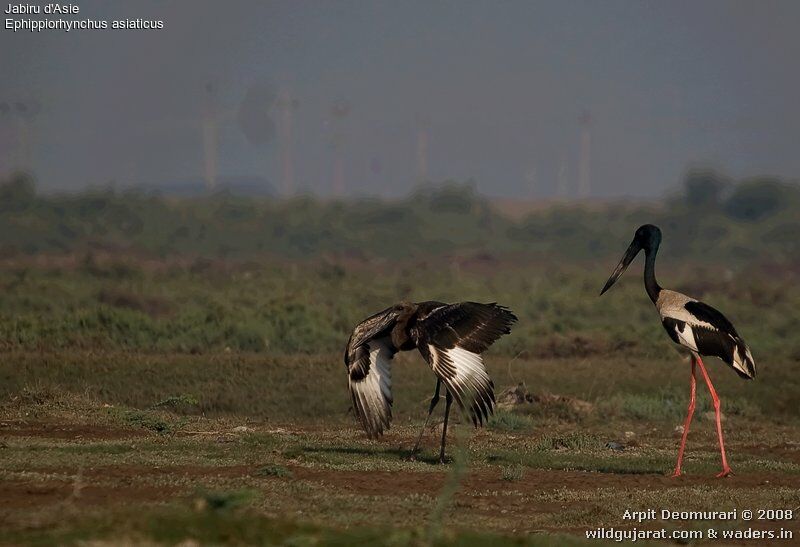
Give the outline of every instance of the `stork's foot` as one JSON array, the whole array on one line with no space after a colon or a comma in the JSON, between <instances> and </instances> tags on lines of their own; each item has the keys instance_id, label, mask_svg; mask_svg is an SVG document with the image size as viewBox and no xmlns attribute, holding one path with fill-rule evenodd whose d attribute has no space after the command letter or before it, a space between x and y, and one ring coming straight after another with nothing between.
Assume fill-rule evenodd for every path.
<instances>
[{"instance_id":1,"label":"stork's foot","mask_svg":"<svg viewBox=\"0 0 800 547\"><path fill-rule=\"evenodd\" d=\"M406 458L407 462L408 461L414 462L417 461L417 457L420 450L416 448L411 451L411 452Z\"/></svg>"},{"instance_id":2,"label":"stork's foot","mask_svg":"<svg viewBox=\"0 0 800 547\"><path fill-rule=\"evenodd\" d=\"M716 475L716 478L723 478L731 476L734 474L731 469L730 467L725 467L721 472Z\"/></svg>"},{"instance_id":3,"label":"stork's foot","mask_svg":"<svg viewBox=\"0 0 800 547\"><path fill-rule=\"evenodd\" d=\"M445 465L449 463L450 463L450 459L446 457L446 456L442 454L439 458L439 464Z\"/></svg>"},{"instance_id":4,"label":"stork's foot","mask_svg":"<svg viewBox=\"0 0 800 547\"><path fill-rule=\"evenodd\" d=\"M673 473L672 472L671 478L677 478L682 476L682 473L680 468L676 468Z\"/></svg>"}]
</instances>

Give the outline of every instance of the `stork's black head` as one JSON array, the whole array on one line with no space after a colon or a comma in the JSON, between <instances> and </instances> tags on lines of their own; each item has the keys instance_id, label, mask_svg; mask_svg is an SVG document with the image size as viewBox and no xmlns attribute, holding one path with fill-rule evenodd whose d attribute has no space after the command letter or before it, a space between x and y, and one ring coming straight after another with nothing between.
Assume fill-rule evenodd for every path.
<instances>
[{"instance_id":1,"label":"stork's black head","mask_svg":"<svg viewBox=\"0 0 800 547\"><path fill-rule=\"evenodd\" d=\"M658 247L661 241L661 231L657 226L650 224L646 224L639 227L636 231L632 245L636 243L640 249L654 249Z\"/></svg>"},{"instance_id":2,"label":"stork's black head","mask_svg":"<svg viewBox=\"0 0 800 547\"><path fill-rule=\"evenodd\" d=\"M661 231L657 226L650 224L646 224L639 227L636 231L634 237L625 254L601 291L601 295L609 289L624 272L640 250L644 249L648 253L657 249L661 241Z\"/></svg>"}]
</instances>

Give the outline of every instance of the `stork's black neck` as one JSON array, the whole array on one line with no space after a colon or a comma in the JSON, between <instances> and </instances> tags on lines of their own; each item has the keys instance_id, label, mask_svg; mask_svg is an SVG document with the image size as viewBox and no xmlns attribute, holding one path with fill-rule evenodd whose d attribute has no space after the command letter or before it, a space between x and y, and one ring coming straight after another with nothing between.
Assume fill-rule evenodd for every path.
<instances>
[{"instance_id":1,"label":"stork's black neck","mask_svg":"<svg viewBox=\"0 0 800 547\"><path fill-rule=\"evenodd\" d=\"M659 294L662 289L656 280L655 271L655 262L658 249L657 243L655 246L645 248L645 254L646 256L644 272L644 282L647 293L653 304L657 301Z\"/></svg>"}]
</instances>

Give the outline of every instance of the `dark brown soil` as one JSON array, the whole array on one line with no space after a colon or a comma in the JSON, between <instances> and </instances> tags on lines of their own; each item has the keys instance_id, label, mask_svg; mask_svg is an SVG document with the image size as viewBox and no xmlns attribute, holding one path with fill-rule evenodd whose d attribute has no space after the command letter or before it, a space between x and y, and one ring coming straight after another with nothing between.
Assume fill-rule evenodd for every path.
<instances>
[{"instance_id":1,"label":"dark brown soil","mask_svg":"<svg viewBox=\"0 0 800 547\"><path fill-rule=\"evenodd\" d=\"M461 491L468 492L516 491L525 494L562 489L581 490L607 488L631 488L655 490L680 487L692 487L700 485L710 485L727 488L748 488L767 485L800 488L800 477L770 472L735 475L722 480L712 476L694 476L686 475L677 479L657 474L622 474L553 470L525 469L524 480L508 481L502 479L499 470L471 470L462 482ZM381 471L361 472L293 467L294 478L321 482L362 494L375 495L397 495L404 496L414 492L435 495L443 488L447 475L447 469L443 468L442 472L393 472Z\"/></svg>"},{"instance_id":2,"label":"dark brown soil","mask_svg":"<svg viewBox=\"0 0 800 547\"><path fill-rule=\"evenodd\" d=\"M294 464L289 466L292 477L266 477L259 474L260 465L207 466L185 465L152 466L130 465L31 468L26 471L40 474L0 481L0 499L4 500L0 513L0 523L6 518L41 509L64 507L95 507L114 504L157 503L191 495L192 488L170 484L170 480L202 484L206 480L217 478L242 479L256 489L265 481L304 481L358 495L391 496L427 495L434 499L441 493L449 477L451 466L433 466L429 471L358 471L308 467ZM553 470L525 469L523 478L513 481L503 480L500 468L478 468L467 471L453 500L455 507L471 514L493 517L500 515L505 519L522 523L535 514L557 514L563 510L561 502L531 502L542 493L562 490L589 491L601 489L656 491L705 485L734 490L762 487L786 487L800 489L800 475L769 471L744 473L724 479L717 479L712 475L687 475L678 479L659 474L623 474ZM41 437L57 439L88 440L122 439L149 434L140 431L93 425L21 422L0 422L0 437ZM798 449L793 443L778 448L755 445L740 448L754 454L779 451L787 459L797 461ZM589 512L595 506L590 502L577 502ZM795 529L796 520L787 526ZM570 509L577 505L570 501Z\"/></svg>"},{"instance_id":3,"label":"dark brown soil","mask_svg":"<svg viewBox=\"0 0 800 547\"><path fill-rule=\"evenodd\" d=\"M38 509L48 505L58 504L91 505L103 505L111 503L125 503L158 501L167 500L176 494L176 488L161 486L157 487L137 486L118 484L112 486L77 483L73 481L49 480L45 481L5 480L0 483L0 497L3 501L3 510Z\"/></svg>"},{"instance_id":4,"label":"dark brown soil","mask_svg":"<svg viewBox=\"0 0 800 547\"><path fill-rule=\"evenodd\" d=\"M4 421L0 424L0 437L37 437L67 440L114 440L146 436L149 432L142 430L117 428L93 424L67 424L50 422Z\"/></svg>"}]
</instances>

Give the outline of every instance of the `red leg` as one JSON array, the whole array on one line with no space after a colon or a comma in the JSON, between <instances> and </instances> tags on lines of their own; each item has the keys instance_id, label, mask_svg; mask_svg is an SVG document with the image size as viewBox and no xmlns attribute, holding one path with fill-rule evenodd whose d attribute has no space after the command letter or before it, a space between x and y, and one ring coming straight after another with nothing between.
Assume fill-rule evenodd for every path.
<instances>
[{"instance_id":1,"label":"red leg","mask_svg":"<svg viewBox=\"0 0 800 547\"><path fill-rule=\"evenodd\" d=\"M690 400L682 434L681 444L679 450L677 463L672 477L678 477L682 475L681 470L682 462L685 446L687 440L690 424L695 410L696 394L696 385L695 372L696 362L693 354L691 359Z\"/></svg>"},{"instance_id":2,"label":"red leg","mask_svg":"<svg viewBox=\"0 0 800 547\"><path fill-rule=\"evenodd\" d=\"M733 473L728 465L724 446L720 414L720 401L708 375L703 363L698 355L697 360L712 398L716 417L716 424L718 435L723 469L717 476L718 478L725 477Z\"/></svg>"}]
</instances>

